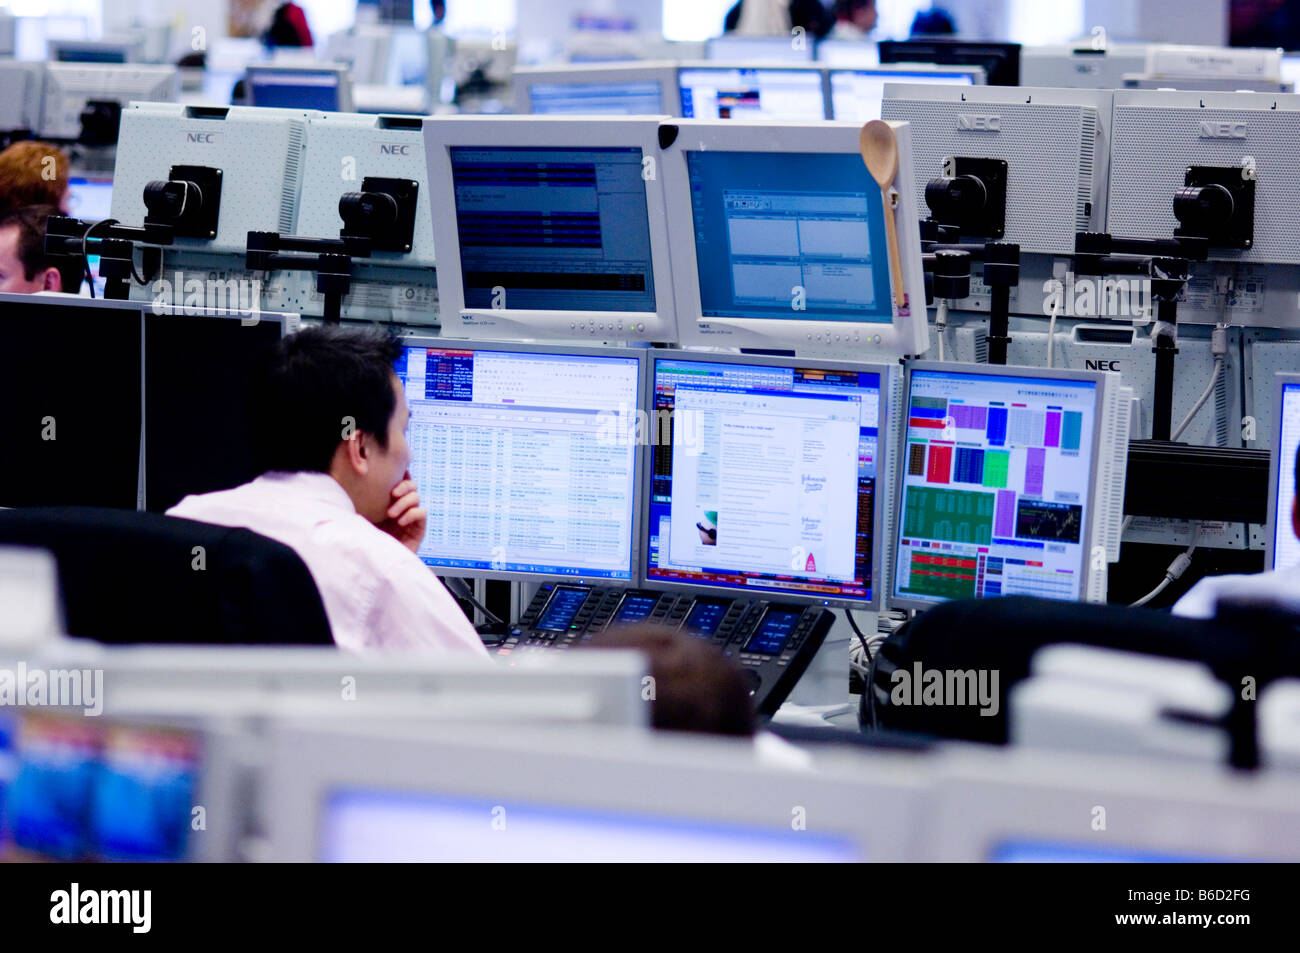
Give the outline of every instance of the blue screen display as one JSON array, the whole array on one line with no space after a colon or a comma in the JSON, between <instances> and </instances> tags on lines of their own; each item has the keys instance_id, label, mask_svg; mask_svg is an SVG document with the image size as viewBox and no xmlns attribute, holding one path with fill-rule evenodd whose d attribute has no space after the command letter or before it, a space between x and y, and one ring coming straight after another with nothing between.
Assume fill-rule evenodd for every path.
<instances>
[{"instance_id":1,"label":"blue screen display","mask_svg":"<svg viewBox=\"0 0 1300 953\"><path fill-rule=\"evenodd\" d=\"M696 151L687 153L702 316L882 323L892 322L890 275L882 193L856 154L750 153Z\"/></svg>"},{"instance_id":2,"label":"blue screen display","mask_svg":"<svg viewBox=\"0 0 1300 953\"><path fill-rule=\"evenodd\" d=\"M454 147L451 151L465 307L518 310L655 312L656 306L648 212L641 148L584 149Z\"/></svg>"},{"instance_id":3,"label":"blue screen display","mask_svg":"<svg viewBox=\"0 0 1300 953\"><path fill-rule=\"evenodd\" d=\"M294 73L282 75L260 74L249 84L250 103L259 107L306 109L325 111L339 111L341 107L337 74L304 75Z\"/></svg>"}]
</instances>

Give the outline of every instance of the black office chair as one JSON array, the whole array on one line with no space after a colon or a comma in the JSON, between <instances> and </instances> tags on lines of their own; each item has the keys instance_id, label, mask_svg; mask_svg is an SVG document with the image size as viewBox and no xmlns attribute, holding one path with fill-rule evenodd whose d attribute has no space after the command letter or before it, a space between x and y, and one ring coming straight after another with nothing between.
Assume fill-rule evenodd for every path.
<instances>
[{"instance_id":1,"label":"black office chair","mask_svg":"<svg viewBox=\"0 0 1300 953\"><path fill-rule=\"evenodd\" d=\"M145 643L250 645L334 644L322 600L306 565L290 547L245 529L231 528L149 513L88 507L36 507L0 511L0 545L34 546L51 551L57 560L68 634L111 644Z\"/></svg>"}]
</instances>

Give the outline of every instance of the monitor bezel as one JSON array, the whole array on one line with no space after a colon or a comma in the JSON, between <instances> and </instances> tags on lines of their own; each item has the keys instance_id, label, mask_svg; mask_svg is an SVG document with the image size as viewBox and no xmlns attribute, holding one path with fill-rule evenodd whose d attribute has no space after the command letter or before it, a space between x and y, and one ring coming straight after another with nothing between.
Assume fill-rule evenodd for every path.
<instances>
[{"instance_id":1,"label":"monitor bezel","mask_svg":"<svg viewBox=\"0 0 1300 953\"><path fill-rule=\"evenodd\" d=\"M929 348L929 330L918 232L914 213L915 189L911 187L910 140L900 139L900 164L895 186L901 195L897 212L900 264L910 313L901 316L895 306L892 322L875 324L805 319L703 317L689 177L686 154L693 151L775 153L826 153L860 155L859 135L862 123L829 120L801 123L682 119L664 123L676 133L673 143L664 149L663 175L669 225L677 239L673 264L674 294L679 336L683 346L790 349L826 357L850 348L868 362L922 354ZM907 123L893 123L896 132L907 129Z\"/></svg>"},{"instance_id":2,"label":"monitor bezel","mask_svg":"<svg viewBox=\"0 0 1300 953\"><path fill-rule=\"evenodd\" d=\"M428 166L429 200L436 212L433 218L434 247L440 276L439 288L442 335L451 338L494 340L516 338L523 341L616 342L651 342L674 343L678 340L662 158L658 135L662 117L544 116L481 116L427 117L424 123L425 153ZM576 151L605 148L636 148L659 169L655 177L644 177L652 270L656 294L655 312L467 308L456 217L455 188L450 156L451 147L523 149L536 148L567 148Z\"/></svg>"},{"instance_id":3,"label":"monitor bezel","mask_svg":"<svg viewBox=\"0 0 1300 953\"><path fill-rule=\"evenodd\" d=\"M1091 467L1086 491L1087 517L1081 541L1082 569L1076 602L1086 602L1094 572L1092 554L1097 525L1097 485L1102 433L1105 423L1107 380L1105 372L1010 365L995 365L941 361L919 360L905 362L898 412L901 416L893 460L900 469L906 454L908 438L907 420L909 416L913 372L967 373L977 376L1007 378L1011 377L1090 382L1094 384L1094 408ZM899 594L897 590L905 481L905 476L899 468L894 482L892 504L894 517L891 530L891 578L888 584L887 605L892 609L909 609L923 611L953 600L921 598Z\"/></svg>"},{"instance_id":4,"label":"monitor bezel","mask_svg":"<svg viewBox=\"0 0 1300 953\"><path fill-rule=\"evenodd\" d=\"M249 107L262 108L255 102L254 90L259 83L259 76L273 76L279 74L298 74L304 76L325 76L333 78L338 100L335 109L323 110L305 106L301 107L290 106L270 107L285 110L315 112L353 112L352 86L349 66L325 62L308 64L293 62L248 63L245 74Z\"/></svg>"},{"instance_id":5,"label":"monitor bezel","mask_svg":"<svg viewBox=\"0 0 1300 953\"><path fill-rule=\"evenodd\" d=\"M883 574L885 504L885 467L890 464L888 448L892 420L890 402L892 376L900 370L896 364L727 352L659 348L650 350L646 364L645 389L642 404L653 416L657 362L661 360L852 371L874 373L879 376L880 403L878 421L876 488L873 497L872 577L870 598L836 597L775 589L741 587L694 581L673 581L650 576L648 567L653 455L647 445L643 454L640 503L641 529L639 573L642 586L670 592L704 596L725 596L878 612L884 605L879 584Z\"/></svg>"},{"instance_id":6,"label":"monitor bezel","mask_svg":"<svg viewBox=\"0 0 1300 953\"><path fill-rule=\"evenodd\" d=\"M1288 464L1281 459L1283 397L1287 386L1300 387L1300 373L1279 372L1274 375L1272 402L1273 431L1270 450L1270 467L1267 521L1265 532L1264 571L1276 570L1276 537L1282 522L1277 511L1278 495L1280 487L1281 466L1295 464L1294 459ZM1289 520L1286 527L1291 528Z\"/></svg>"},{"instance_id":7,"label":"monitor bezel","mask_svg":"<svg viewBox=\"0 0 1300 953\"><path fill-rule=\"evenodd\" d=\"M719 41L727 44L736 43L742 46L753 46L755 50L772 48L778 45L784 45L794 52L803 52L793 45L794 36L745 36L732 33L709 38L705 41L704 50L705 60L709 62L726 62L726 58L719 60L714 60L714 52ZM771 60L765 62L788 65L815 64L817 43L814 38L806 35L803 38L805 43L806 59L791 57L787 59ZM733 58L736 51L723 51ZM751 62L764 62L754 58ZM746 58L754 54L746 52Z\"/></svg>"},{"instance_id":8,"label":"monitor bezel","mask_svg":"<svg viewBox=\"0 0 1300 953\"><path fill-rule=\"evenodd\" d=\"M523 115L544 115L572 117L579 114L532 114L530 90L534 84L584 85L598 85L604 82L618 83L644 81L658 82L660 89L660 110L653 115L680 116L680 95L677 88L677 64L666 61L659 62L568 64L556 66L519 67L511 76L516 113Z\"/></svg>"},{"instance_id":9,"label":"monitor bezel","mask_svg":"<svg viewBox=\"0 0 1300 953\"><path fill-rule=\"evenodd\" d=\"M940 64L888 64L875 67L824 67L826 74L826 106L828 119L836 119L834 104L834 80L836 76L845 74L870 76L882 80L882 104L884 99L884 82L905 82L916 83L917 77L949 76L970 78L970 84L950 83L920 83L920 85L949 85L962 87L987 85L986 71L980 66L956 66Z\"/></svg>"},{"instance_id":10,"label":"monitor bezel","mask_svg":"<svg viewBox=\"0 0 1300 953\"><path fill-rule=\"evenodd\" d=\"M629 544L629 577L625 579L594 575L558 575L554 573L480 568L433 566L421 561L435 575L460 578L503 580L528 583L559 582L570 585L609 587L635 587L639 585L639 553L641 508L638 496L642 489L644 447L638 442L633 442L630 539ZM637 410L644 408L647 349L546 343L457 339L423 334L405 334L396 339L402 348L417 347L461 350L566 355L588 357L631 358L637 361Z\"/></svg>"}]
</instances>

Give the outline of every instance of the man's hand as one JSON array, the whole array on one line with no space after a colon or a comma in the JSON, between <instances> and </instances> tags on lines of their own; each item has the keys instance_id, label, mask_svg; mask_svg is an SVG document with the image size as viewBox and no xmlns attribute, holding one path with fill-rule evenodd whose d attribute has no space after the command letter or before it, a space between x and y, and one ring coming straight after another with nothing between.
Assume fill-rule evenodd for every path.
<instances>
[{"instance_id":1,"label":"man's hand","mask_svg":"<svg viewBox=\"0 0 1300 953\"><path fill-rule=\"evenodd\" d=\"M420 506L417 487L407 470L402 480L390 491L394 501L387 510L387 519L378 525L380 529L390 534L413 552L417 552L426 531L427 523L427 511Z\"/></svg>"}]
</instances>

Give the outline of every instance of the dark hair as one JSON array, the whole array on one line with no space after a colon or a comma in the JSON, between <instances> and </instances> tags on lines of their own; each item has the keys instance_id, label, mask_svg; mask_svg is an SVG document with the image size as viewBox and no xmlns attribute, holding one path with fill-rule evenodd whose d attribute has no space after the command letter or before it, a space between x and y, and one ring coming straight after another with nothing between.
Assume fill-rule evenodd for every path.
<instances>
[{"instance_id":1,"label":"dark hair","mask_svg":"<svg viewBox=\"0 0 1300 953\"><path fill-rule=\"evenodd\" d=\"M48 257L43 250L47 219L52 215L62 215L61 210L52 205L31 205L11 210L0 217L0 229L14 227L18 229L17 253L27 281L33 280L39 271L53 267L59 271L63 292L75 293L79 290L83 275L82 261L78 258Z\"/></svg>"},{"instance_id":2,"label":"dark hair","mask_svg":"<svg viewBox=\"0 0 1300 953\"><path fill-rule=\"evenodd\" d=\"M834 8L834 12L837 17L841 19L849 19L860 9L867 8L875 6L875 0L835 0Z\"/></svg>"},{"instance_id":3,"label":"dark hair","mask_svg":"<svg viewBox=\"0 0 1300 953\"><path fill-rule=\"evenodd\" d=\"M252 395L254 448L260 470L327 472L334 454L350 422L354 431L371 435L386 449L389 425L397 403L391 384L402 346L393 336L379 329L325 325L309 327L284 338L273 351L268 364L253 382Z\"/></svg>"},{"instance_id":4,"label":"dark hair","mask_svg":"<svg viewBox=\"0 0 1300 953\"><path fill-rule=\"evenodd\" d=\"M654 686L651 721L656 729L699 732L735 736L751 736L756 728L746 674L709 642L654 625L644 624L603 632L590 643L591 648L640 650L649 657Z\"/></svg>"}]
</instances>

